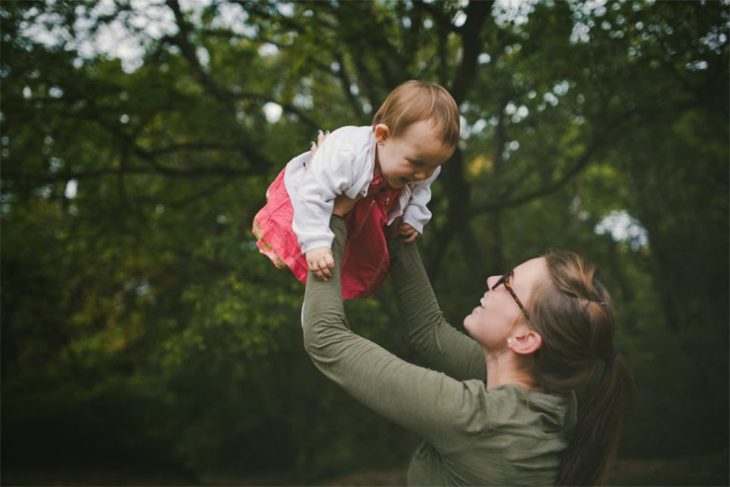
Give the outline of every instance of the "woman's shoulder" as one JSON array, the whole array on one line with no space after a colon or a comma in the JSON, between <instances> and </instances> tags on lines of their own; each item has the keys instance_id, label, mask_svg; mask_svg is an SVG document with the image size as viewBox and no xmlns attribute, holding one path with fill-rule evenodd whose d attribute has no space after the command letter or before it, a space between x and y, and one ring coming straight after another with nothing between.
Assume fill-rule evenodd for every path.
<instances>
[{"instance_id":1,"label":"woman's shoulder","mask_svg":"<svg viewBox=\"0 0 730 487\"><path fill-rule=\"evenodd\" d=\"M495 435L513 437L543 439L562 438L573 429L575 422L574 394L558 395L530 391L518 385L505 385L487 389L482 381L476 380L461 381L463 388L463 395L453 405L453 442L460 446L452 451L462 450L477 441L487 441L492 442Z\"/></svg>"},{"instance_id":2,"label":"woman's shoulder","mask_svg":"<svg viewBox=\"0 0 730 487\"><path fill-rule=\"evenodd\" d=\"M533 391L517 384L507 384L487 389L483 381L476 379L461 381L464 390L461 402L470 403L475 406L481 404L485 407L491 409L493 414L502 412L509 413L514 413L522 409L522 406L529 406L533 412L549 411L556 411L563 412L575 406L575 394L572 392L564 394L557 394Z\"/></svg>"},{"instance_id":3,"label":"woman's shoulder","mask_svg":"<svg viewBox=\"0 0 730 487\"><path fill-rule=\"evenodd\" d=\"M503 403L526 403L534 405L540 410L564 409L568 407L574 398L574 393L570 392L564 394L552 393L530 390L521 385L515 384L505 384L491 388L486 389L485 393L489 401L496 404Z\"/></svg>"},{"instance_id":4,"label":"woman's shoulder","mask_svg":"<svg viewBox=\"0 0 730 487\"><path fill-rule=\"evenodd\" d=\"M489 410L490 424L494 425L503 424L516 424L529 425L534 424L544 430L559 430L570 429L575 421L576 401L574 392L562 394L532 391L515 384L509 384L489 389L485 392L487 409Z\"/></svg>"}]
</instances>

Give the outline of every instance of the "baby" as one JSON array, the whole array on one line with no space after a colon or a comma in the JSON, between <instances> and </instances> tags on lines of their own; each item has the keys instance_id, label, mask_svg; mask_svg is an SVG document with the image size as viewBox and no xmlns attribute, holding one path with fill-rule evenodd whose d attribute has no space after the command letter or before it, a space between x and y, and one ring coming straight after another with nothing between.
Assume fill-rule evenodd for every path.
<instances>
[{"instance_id":1,"label":"baby","mask_svg":"<svg viewBox=\"0 0 730 487\"><path fill-rule=\"evenodd\" d=\"M313 156L309 151L292 159L267 189L267 203L254 218L253 229L260 251L266 255L279 267L288 267L301 282L305 282L308 270L321 279L330 278L334 264L331 248L333 236L328 226L336 197L346 197L357 201L346 218L348 233L341 270L343 299L352 299L370 296L386 277L390 263L386 241L386 229L391 226L410 243L416 240L432 216L426 205L431 197L430 185L440 172L440 166L453 155L459 136L459 120L458 107L449 93L439 85L417 81L407 81L391 92L375 115L371 126L358 127L348 126L337 129L327 136Z\"/></svg>"}]
</instances>

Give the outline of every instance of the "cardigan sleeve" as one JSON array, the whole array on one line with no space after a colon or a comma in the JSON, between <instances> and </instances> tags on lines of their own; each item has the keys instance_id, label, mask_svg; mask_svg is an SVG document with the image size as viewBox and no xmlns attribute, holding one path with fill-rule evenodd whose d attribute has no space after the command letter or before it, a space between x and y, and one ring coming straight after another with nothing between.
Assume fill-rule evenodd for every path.
<instances>
[{"instance_id":1,"label":"cardigan sleeve","mask_svg":"<svg viewBox=\"0 0 730 487\"><path fill-rule=\"evenodd\" d=\"M403 222L410 225L422 234L425 226L430 220L433 215L427 206L431 199L431 185L438 176L442 167L437 167L432 175L427 179L421 182L414 184L408 203L403 212Z\"/></svg>"},{"instance_id":2,"label":"cardigan sleeve","mask_svg":"<svg viewBox=\"0 0 730 487\"><path fill-rule=\"evenodd\" d=\"M294 210L292 227L297 236L302 252L306 253L310 250L320 247L330 247L334 236L329 227L329 219L333 209L335 198L349 187L351 176L349 172L354 154L346 148L341 147L335 140L326 140L318 150L308 168L295 194L291 196L292 205Z\"/></svg>"},{"instance_id":3,"label":"cardigan sleeve","mask_svg":"<svg viewBox=\"0 0 730 487\"><path fill-rule=\"evenodd\" d=\"M486 370L485 359L480 346L473 339L454 328L445 320L427 275L416 243L405 244L402 239L396 237L390 241L391 263L391 276L396 292L397 301L401 319L401 325L405 331L410 345L425 359L428 366L446 373L455 378L462 380L473 379L486 380Z\"/></svg>"},{"instance_id":4,"label":"cardigan sleeve","mask_svg":"<svg viewBox=\"0 0 730 487\"><path fill-rule=\"evenodd\" d=\"M347 227L342 219L333 216L331 226L335 236L333 251L336 263L333 277L327 281L319 281L309 273L302 312L302 322L305 348L317 368L331 380L338 384L359 401L376 412L419 434L443 451L456 450L464 445L464 431L477 431L476 425L484 424L487 411L484 384L479 381L459 381L442 373L414 365L402 360L376 344L352 332L348 325L341 296L340 263Z\"/></svg>"}]
</instances>

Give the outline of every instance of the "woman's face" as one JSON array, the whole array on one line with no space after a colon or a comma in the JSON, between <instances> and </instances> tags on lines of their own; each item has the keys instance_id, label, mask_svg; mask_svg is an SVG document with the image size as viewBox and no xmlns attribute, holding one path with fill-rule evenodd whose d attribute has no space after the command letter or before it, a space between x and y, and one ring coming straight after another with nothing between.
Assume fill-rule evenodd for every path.
<instances>
[{"instance_id":1,"label":"woman's face","mask_svg":"<svg viewBox=\"0 0 730 487\"><path fill-rule=\"evenodd\" d=\"M529 328L529 324L515 299L504 285L491 289L499 280L503 276L495 275L487 278L486 283L487 288L478 304L469 315L465 317L463 324L470 336L489 350L499 350L507 346L507 339L515 333L516 327ZM530 301L532 292L538 283L548 278L547 265L544 257L538 257L527 261L514 268L512 276L507 280L514 293L522 304L526 306Z\"/></svg>"}]
</instances>

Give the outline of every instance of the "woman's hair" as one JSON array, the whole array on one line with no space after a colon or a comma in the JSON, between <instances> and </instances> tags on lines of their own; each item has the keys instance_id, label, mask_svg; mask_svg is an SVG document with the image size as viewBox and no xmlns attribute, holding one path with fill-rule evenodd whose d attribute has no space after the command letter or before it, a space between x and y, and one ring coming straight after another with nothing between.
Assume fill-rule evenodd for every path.
<instances>
[{"instance_id":1,"label":"woman's hair","mask_svg":"<svg viewBox=\"0 0 730 487\"><path fill-rule=\"evenodd\" d=\"M372 123L373 127L378 124L383 123L389 127L391 136L397 136L403 133L410 125L423 120L431 120L442 135L442 143L448 147L455 147L459 140L460 122L458 108L454 99L446 89L437 84L411 80L400 85L391 92L375 114Z\"/></svg>"},{"instance_id":2,"label":"woman's hair","mask_svg":"<svg viewBox=\"0 0 730 487\"><path fill-rule=\"evenodd\" d=\"M588 383L597 370L601 373L599 382L584 408L579 406L578 419L567 449L563 456L557 480L559 485L595 485L603 480L608 466L617 450L623 416L634 383L623 356L616 355L613 344L614 340L615 318L611 299L605 288L594 276L595 268L586 264L580 256L571 252L556 251L545 255L550 278L537 285L528 306L531 324L541 336L542 344L534 355L534 372L537 383L549 391L566 392Z\"/></svg>"}]
</instances>

